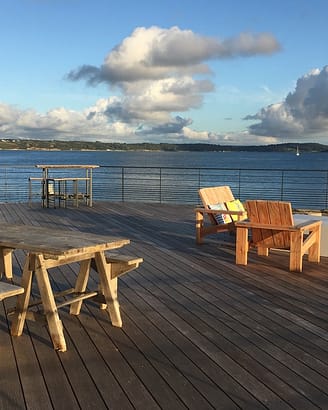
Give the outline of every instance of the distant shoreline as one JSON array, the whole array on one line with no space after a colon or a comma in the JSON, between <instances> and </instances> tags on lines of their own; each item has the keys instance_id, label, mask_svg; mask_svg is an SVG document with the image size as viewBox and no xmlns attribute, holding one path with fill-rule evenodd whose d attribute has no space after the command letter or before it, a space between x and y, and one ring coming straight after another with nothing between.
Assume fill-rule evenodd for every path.
<instances>
[{"instance_id":1,"label":"distant shoreline","mask_svg":"<svg viewBox=\"0 0 328 410\"><path fill-rule=\"evenodd\" d=\"M296 152L298 148L301 153L308 152L328 152L328 145L316 143L289 143L265 145L254 145L250 146L244 145L231 145L209 144L199 143L189 144L153 143L106 143L97 141L93 142L79 141L41 140L5 139L0 139L0 150L16 150L39 151L127 151L134 152L132 151L183 152Z\"/></svg>"}]
</instances>

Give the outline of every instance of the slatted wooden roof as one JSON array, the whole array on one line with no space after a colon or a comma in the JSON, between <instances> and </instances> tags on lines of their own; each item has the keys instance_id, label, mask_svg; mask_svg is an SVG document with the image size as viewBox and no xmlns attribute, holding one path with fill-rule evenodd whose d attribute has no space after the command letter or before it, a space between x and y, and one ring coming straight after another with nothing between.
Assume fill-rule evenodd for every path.
<instances>
[{"instance_id":1,"label":"slatted wooden roof","mask_svg":"<svg viewBox=\"0 0 328 410\"><path fill-rule=\"evenodd\" d=\"M118 285L123 323L122 329L112 327L105 313L90 301L85 302L79 317L70 316L67 307L59 311L63 322L68 352L54 352L46 327L37 322L28 322L21 338L12 338L8 330L11 318L6 314L14 304L14 299L7 299L0 304L0 409L158 409L268 409L297 409L328 408L328 258L323 258L320 265L304 262L303 274L288 272L288 257L282 252L273 252L270 258L259 257L251 251L248 266L235 266L233 236L222 234L205 238L205 245L195 246L193 207L188 206L129 203L96 203L93 208L44 209L35 205L32 209L24 204L0 204L0 222L29 224L65 229L80 230L85 233L107 234L131 238L131 243L120 251L145 259L140 268L122 277ZM77 264L50 270L54 287L59 290L72 286L77 275ZM15 279L19 280L25 252L18 249L13 260ZM37 298L37 287L32 294Z\"/></svg>"}]
</instances>

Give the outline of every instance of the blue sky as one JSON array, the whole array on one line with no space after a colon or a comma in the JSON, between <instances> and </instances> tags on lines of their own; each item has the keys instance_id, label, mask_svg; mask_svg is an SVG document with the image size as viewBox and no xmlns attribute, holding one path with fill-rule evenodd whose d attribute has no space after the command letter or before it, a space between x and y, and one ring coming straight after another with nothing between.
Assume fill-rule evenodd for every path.
<instances>
[{"instance_id":1,"label":"blue sky","mask_svg":"<svg viewBox=\"0 0 328 410\"><path fill-rule=\"evenodd\" d=\"M328 144L328 31L326 27L328 4L325 0L286 0L282 1L234 0L227 1L213 0L112 1L106 0L2 0L0 11L0 138L24 138L127 142L155 142L237 144L246 145L255 144L316 142Z\"/></svg>"}]
</instances>

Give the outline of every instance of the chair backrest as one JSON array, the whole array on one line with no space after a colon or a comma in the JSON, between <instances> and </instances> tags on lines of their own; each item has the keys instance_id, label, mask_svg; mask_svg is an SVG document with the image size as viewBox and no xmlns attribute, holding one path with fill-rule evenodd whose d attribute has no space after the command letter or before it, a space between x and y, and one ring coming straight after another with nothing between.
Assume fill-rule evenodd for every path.
<instances>
[{"instance_id":1,"label":"chair backrest","mask_svg":"<svg viewBox=\"0 0 328 410\"><path fill-rule=\"evenodd\" d=\"M257 245L269 248L277 248L288 249L290 246L290 233L287 231L279 231L279 227L292 227L294 223L293 222L292 208L290 202L259 200L246 200L246 206L247 214L250 222L262 224L269 226L265 229L252 228L252 242Z\"/></svg>"},{"instance_id":2,"label":"chair backrest","mask_svg":"<svg viewBox=\"0 0 328 410\"><path fill-rule=\"evenodd\" d=\"M203 205L205 209L209 209L209 205L212 205L220 203L225 203L231 201L235 199L231 190L229 186L216 186L218 187L213 187L201 188L199 191L199 195L202 201Z\"/></svg>"},{"instance_id":3,"label":"chair backrest","mask_svg":"<svg viewBox=\"0 0 328 410\"><path fill-rule=\"evenodd\" d=\"M202 201L203 205L205 209L210 209L210 205L214 205L231 201L235 199L231 190L229 186L217 186L215 187L211 187L203 188L199 189L199 195ZM210 214L209 217L211 221L214 225L218 225L214 215Z\"/></svg>"}]
</instances>

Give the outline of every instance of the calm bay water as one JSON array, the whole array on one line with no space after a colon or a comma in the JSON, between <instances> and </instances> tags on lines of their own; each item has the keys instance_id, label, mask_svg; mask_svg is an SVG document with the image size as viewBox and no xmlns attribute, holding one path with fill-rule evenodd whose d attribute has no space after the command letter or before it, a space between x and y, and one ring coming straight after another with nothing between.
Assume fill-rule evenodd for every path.
<instances>
[{"instance_id":1,"label":"calm bay water","mask_svg":"<svg viewBox=\"0 0 328 410\"><path fill-rule=\"evenodd\" d=\"M328 153L302 153L298 156L294 153L226 152L149 152L85 151L10 151L0 150L0 202L27 201L29 193L28 178L41 177L41 171L35 168L35 164L92 164L101 166L93 172L93 194L95 200L175 202L183 202L198 203L198 188L202 186L229 185L240 199L254 198L287 200L292 201L295 207L322 209L328 208ZM40 183L35 181L36 189L40 191Z\"/></svg>"},{"instance_id":2,"label":"calm bay water","mask_svg":"<svg viewBox=\"0 0 328 410\"><path fill-rule=\"evenodd\" d=\"M0 166L9 165L18 165L33 166L37 164L95 164L103 166L125 166L166 167L193 167L197 168L201 167L222 168L290 169L321 170L328 170L328 153L302 153L298 157L294 153L254 152L131 152L97 151L12 151L2 150L0 153Z\"/></svg>"}]
</instances>

